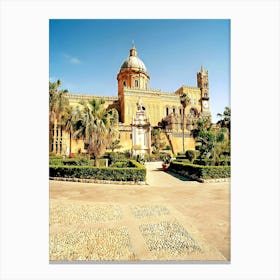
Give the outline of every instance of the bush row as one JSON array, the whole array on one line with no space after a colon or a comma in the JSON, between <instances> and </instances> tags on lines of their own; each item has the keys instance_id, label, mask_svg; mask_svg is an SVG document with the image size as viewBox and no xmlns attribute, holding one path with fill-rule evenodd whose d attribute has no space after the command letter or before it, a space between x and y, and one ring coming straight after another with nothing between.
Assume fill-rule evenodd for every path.
<instances>
[{"instance_id":1,"label":"bush row","mask_svg":"<svg viewBox=\"0 0 280 280\"><path fill-rule=\"evenodd\" d=\"M60 165L84 166L93 166L94 164L94 160L90 160L84 157L78 158L58 158L50 157L49 161L49 165L57 165L62 166ZM105 167L106 165L106 159L98 159L99 165L99 167Z\"/></svg>"},{"instance_id":2,"label":"bush row","mask_svg":"<svg viewBox=\"0 0 280 280\"><path fill-rule=\"evenodd\" d=\"M217 161L215 161L212 159L197 159L193 161L193 164L207 166L229 166L230 164L230 159L226 159Z\"/></svg>"},{"instance_id":3,"label":"bush row","mask_svg":"<svg viewBox=\"0 0 280 280\"><path fill-rule=\"evenodd\" d=\"M131 167L135 167L131 162L130 160L125 160L127 161L120 161L113 163L110 167L122 168Z\"/></svg>"},{"instance_id":4,"label":"bush row","mask_svg":"<svg viewBox=\"0 0 280 280\"><path fill-rule=\"evenodd\" d=\"M75 165L63 166L51 165L50 168L50 174L49 172L50 177L76 178L87 179L105 180L118 181L135 181L133 182L145 181L146 177L146 168L140 164L135 161L131 160L131 166L133 167L127 168L120 168L114 167L116 168L107 167L109 168L86 166L73 166Z\"/></svg>"},{"instance_id":5,"label":"bush row","mask_svg":"<svg viewBox=\"0 0 280 280\"><path fill-rule=\"evenodd\" d=\"M195 177L199 179L210 179L225 178L229 178L230 176L230 166L204 166L192 164L185 162L171 161L169 169L175 172L184 173L188 176L193 177Z\"/></svg>"}]
</instances>

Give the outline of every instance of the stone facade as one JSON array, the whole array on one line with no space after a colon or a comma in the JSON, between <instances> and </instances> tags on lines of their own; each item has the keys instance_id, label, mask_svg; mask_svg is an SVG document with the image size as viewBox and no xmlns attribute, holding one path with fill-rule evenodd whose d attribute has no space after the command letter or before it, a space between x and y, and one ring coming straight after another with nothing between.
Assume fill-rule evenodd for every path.
<instances>
[{"instance_id":1,"label":"stone facade","mask_svg":"<svg viewBox=\"0 0 280 280\"><path fill-rule=\"evenodd\" d=\"M109 97L107 96L83 95L79 94L67 94L70 103L73 107L82 106L78 103L82 100L89 100L93 98L104 98L109 108L116 108L119 113L119 121L120 143L122 146L121 150L132 150L132 127L133 117L135 117L137 112L137 101L141 99L145 113L152 127L163 125L162 124L163 119L166 125L165 135L174 153L182 151L182 120L183 108L180 102L180 97L183 93L187 93L190 98L190 103L185 110L185 150L194 149L194 141L190 135L191 124L199 116L207 116L211 117L209 91L208 72L202 66L197 75L197 87L183 85L175 91L170 93L159 90L149 89L150 77L142 60L138 57L136 47L133 45L129 52L129 56L123 63L117 76L118 86L118 95ZM70 144L70 136L57 125L50 132L51 139L50 142L50 151L60 154L67 154ZM71 153L85 152L83 141L71 139Z\"/></svg>"}]
</instances>

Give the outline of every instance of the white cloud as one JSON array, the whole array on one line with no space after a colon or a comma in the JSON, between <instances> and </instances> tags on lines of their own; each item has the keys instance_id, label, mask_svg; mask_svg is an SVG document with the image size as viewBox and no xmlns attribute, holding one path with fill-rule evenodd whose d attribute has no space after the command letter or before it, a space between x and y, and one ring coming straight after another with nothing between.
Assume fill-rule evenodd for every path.
<instances>
[{"instance_id":1,"label":"white cloud","mask_svg":"<svg viewBox=\"0 0 280 280\"><path fill-rule=\"evenodd\" d=\"M71 56L67 54L64 54L64 56L67 60L69 63L74 64L81 64L81 60L79 58Z\"/></svg>"},{"instance_id":2,"label":"white cloud","mask_svg":"<svg viewBox=\"0 0 280 280\"><path fill-rule=\"evenodd\" d=\"M75 64L80 64L81 62L78 58L74 57L73 56L70 60L70 63Z\"/></svg>"}]
</instances>

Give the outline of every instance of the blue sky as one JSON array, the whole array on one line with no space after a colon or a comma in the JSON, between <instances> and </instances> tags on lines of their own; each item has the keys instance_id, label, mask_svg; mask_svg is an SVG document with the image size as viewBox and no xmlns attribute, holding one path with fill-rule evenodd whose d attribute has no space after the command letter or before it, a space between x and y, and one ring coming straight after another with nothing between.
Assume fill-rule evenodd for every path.
<instances>
[{"instance_id":1,"label":"blue sky","mask_svg":"<svg viewBox=\"0 0 280 280\"><path fill-rule=\"evenodd\" d=\"M50 20L49 60L50 64L49 76L52 81L59 79L62 81L62 88L67 89L72 93L113 96L117 96L117 82L116 77L122 63L128 56L133 40L138 51L138 55L144 62L150 77L150 89L160 89L165 92L175 92L181 85L196 86L196 74L202 66L209 71L210 103L214 123L217 113L222 113L225 106L230 106L230 20L169 20L63 20Z\"/></svg>"}]
</instances>

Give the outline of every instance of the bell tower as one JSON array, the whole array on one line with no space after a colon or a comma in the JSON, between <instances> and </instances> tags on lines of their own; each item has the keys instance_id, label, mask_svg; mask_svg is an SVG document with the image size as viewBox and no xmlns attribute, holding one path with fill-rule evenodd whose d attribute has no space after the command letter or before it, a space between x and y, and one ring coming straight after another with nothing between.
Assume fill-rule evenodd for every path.
<instances>
[{"instance_id":1,"label":"bell tower","mask_svg":"<svg viewBox=\"0 0 280 280\"><path fill-rule=\"evenodd\" d=\"M201 105L201 112L203 116L211 116L209 98L209 88L208 75L208 71L206 71L201 65L201 69L200 72L197 73L197 85L201 92L201 97L200 101Z\"/></svg>"}]
</instances>

